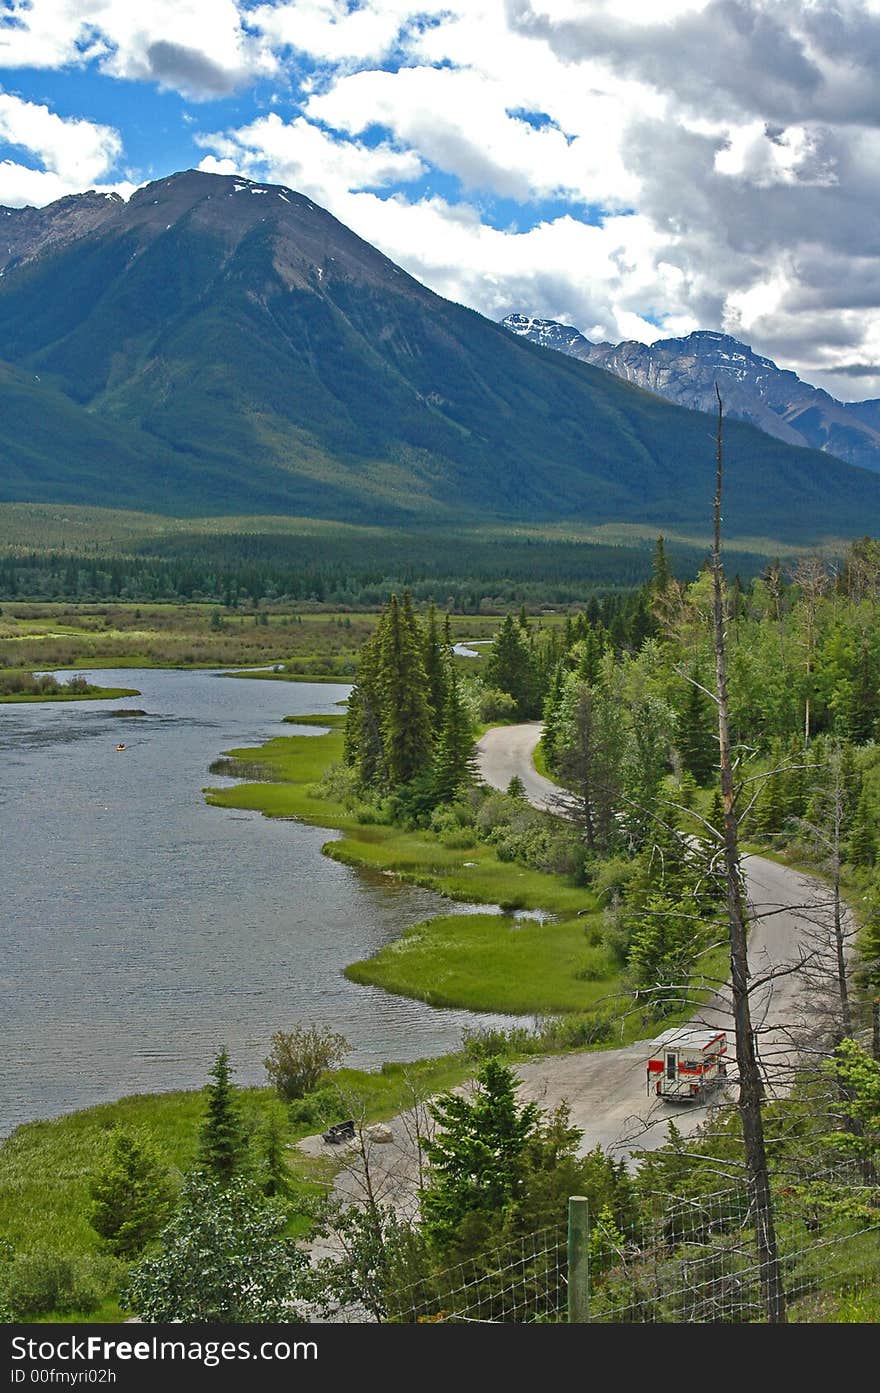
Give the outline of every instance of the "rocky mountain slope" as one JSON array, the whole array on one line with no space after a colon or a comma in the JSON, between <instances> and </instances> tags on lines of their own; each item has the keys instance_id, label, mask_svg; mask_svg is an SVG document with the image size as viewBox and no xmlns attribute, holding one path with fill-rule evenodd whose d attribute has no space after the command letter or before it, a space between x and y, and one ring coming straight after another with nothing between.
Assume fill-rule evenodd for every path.
<instances>
[{"instance_id":1,"label":"rocky mountain slope","mask_svg":"<svg viewBox=\"0 0 880 1393\"><path fill-rule=\"evenodd\" d=\"M661 340L649 345L634 341L593 343L573 327L521 314L508 315L503 322L510 331L533 342L597 366L688 409L716 411L715 382L720 385L726 414L749 423L789 444L818 449L864 468L880 471L880 400L846 404L800 379L793 371L781 369L771 360L754 353L750 347L725 334L699 330L685 337Z\"/></svg>"},{"instance_id":2,"label":"rocky mountain slope","mask_svg":"<svg viewBox=\"0 0 880 1393\"><path fill-rule=\"evenodd\" d=\"M0 285L0 383L8 408L0 414L0 499L91 503L174 514L283 513L356 523L625 522L705 534L711 507L713 451L704 416L672 405L589 363L545 352L494 323L431 292L312 201L284 187L189 170L140 188L128 202L87 193L40 209L0 209L8 247ZM807 543L824 536L857 536L880 504L880 478L732 421L726 427L728 535L758 534Z\"/></svg>"}]
</instances>

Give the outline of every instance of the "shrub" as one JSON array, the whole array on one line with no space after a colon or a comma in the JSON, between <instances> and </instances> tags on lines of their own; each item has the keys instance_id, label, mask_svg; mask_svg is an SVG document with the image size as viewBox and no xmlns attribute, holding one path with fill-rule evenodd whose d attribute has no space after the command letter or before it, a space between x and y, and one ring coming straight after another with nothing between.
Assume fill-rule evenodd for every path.
<instances>
[{"instance_id":1,"label":"shrub","mask_svg":"<svg viewBox=\"0 0 880 1393\"><path fill-rule=\"evenodd\" d=\"M73 1313L91 1314L99 1307L109 1278L116 1270L112 1264L91 1259L84 1259L43 1247L18 1252L6 1269L4 1276L4 1297L14 1319L22 1320L51 1313L62 1315Z\"/></svg>"},{"instance_id":2,"label":"shrub","mask_svg":"<svg viewBox=\"0 0 880 1393\"><path fill-rule=\"evenodd\" d=\"M323 1073L341 1061L350 1047L343 1035L324 1026L316 1025L304 1026L298 1025L288 1032L278 1031L272 1037L271 1050L264 1063L270 1082L285 1101L298 1100L315 1089Z\"/></svg>"},{"instance_id":3,"label":"shrub","mask_svg":"<svg viewBox=\"0 0 880 1393\"><path fill-rule=\"evenodd\" d=\"M334 1122L342 1120L345 1113L344 1102L335 1088L319 1088L303 1097L291 1101L288 1110L288 1116L292 1125L317 1125L326 1126Z\"/></svg>"},{"instance_id":4,"label":"shrub","mask_svg":"<svg viewBox=\"0 0 880 1393\"><path fill-rule=\"evenodd\" d=\"M479 702L479 717L482 722L501 720L514 720L517 715L517 704L515 700L509 693L493 688L488 688L481 694Z\"/></svg>"},{"instance_id":5,"label":"shrub","mask_svg":"<svg viewBox=\"0 0 880 1393\"><path fill-rule=\"evenodd\" d=\"M512 1055L534 1053L541 1042L537 1035L523 1027L465 1027L462 1036L462 1050L469 1060L482 1061L491 1057L502 1058Z\"/></svg>"},{"instance_id":6,"label":"shrub","mask_svg":"<svg viewBox=\"0 0 880 1393\"><path fill-rule=\"evenodd\" d=\"M355 771L343 763L335 763L328 766L320 782L315 785L311 792L313 797L339 803L346 807L354 805L359 799L358 783Z\"/></svg>"}]
</instances>

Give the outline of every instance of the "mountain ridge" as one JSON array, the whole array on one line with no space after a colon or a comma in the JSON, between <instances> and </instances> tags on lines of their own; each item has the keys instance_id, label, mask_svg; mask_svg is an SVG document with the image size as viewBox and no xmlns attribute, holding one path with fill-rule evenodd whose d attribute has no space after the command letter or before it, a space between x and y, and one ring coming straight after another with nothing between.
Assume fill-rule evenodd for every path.
<instances>
[{"instance_id":1,"label":"mountain ridge","mask_svg":"<svg viewBox=\"0 0 880 1393\"><path fill-rule=\"evenodd\" d=\"M697 330L686 336L658 340L649 345L636 340L594 343L572 326L516 312L500 321L511 332L530 341L599 367L679 405L704 412L715 410L714 383L720 379L726 415L747 421L776 438L795 446L817 449L864 468L880 471L880 400L844 403L806 382L790 369L780 368L773 360L754 353L749 345L719 331Z\"/></svg>"},{"instance_id":2,"label":"mountain ridge","mask_svg":"<svg viewBox=\"0 0 880 1393\"><path fill-rule=\"evenodd\" d=\"M185 171L143 186L127 202L89 193L37 210L2 210L9 251L0 284L0 362L15 411L0 418L0 499L89 503L174 514L285 513L357 523L537 521L621 522L704 531L710 509L712 450L703 419L593 365L540 350L491 320L435 294L303 194L231 175ZM813 451L792 448L736 421L729 421L726 519L733 534L767 534L805 542L861 534L866 509L880 506L880 478Z\"/></svg>"}]
</instances>

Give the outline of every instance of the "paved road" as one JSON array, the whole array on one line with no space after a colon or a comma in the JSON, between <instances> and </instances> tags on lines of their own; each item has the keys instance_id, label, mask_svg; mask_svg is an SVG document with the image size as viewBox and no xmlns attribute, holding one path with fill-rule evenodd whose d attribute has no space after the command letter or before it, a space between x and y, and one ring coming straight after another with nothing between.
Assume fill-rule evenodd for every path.
<instances>
[{"instance_id":1,"label":"paved road","mask_svg":"<svg viewBox=\"0 0 880 1393\"><path fill-rule=\"evenodd\" d=\"M778 974L799 961L802 953L814 951L815 908L806 915L797 908L823 901L828 892L819 883L762 857L743 858L751 921L749 956L753 984L773 973L777 974L752 992L751 1009L769 1094L785 1092L794 1060L791 1025L807 1017L808 1007L802 973ZM555 1057L521 1066L522 1096L538 1099L548 1108L567 1098L572 1107L572 1122L584 1131L582 1151L598 1144L620 1156L638 1148L651 1149L664 1143L670 1119L685 1135L701 1123L720 1097L700 1106L667 1103L647 1096L645 1063L650 1045L650 1038L618 1050ZM531 759L542 729L540 722L490 729L477 744L479 775L492 787L504 789L515 775L523 781L529 801L546 810L565 814L566 802L555 785L537 773ZM694 1017L694 1023L727 1029L733 1054L734 1031L727 993L723 990ZM721 1101L732 1096L736 1080L733 1076Z\"/></svg>"},{"instance_id":2,"label":"paved road","mask_svg":"<svg viewBox=\"0 0 880 1393\"><path fill-rule=\"evenodd\" d=\"M523 1084L519 1096L551 1109L565 1099L571 1108L571 1123L582 1130L581 1154L599 1145L615 1157L628 1159L633 1151L654 1149L667 1141L670 1120L684 1136L695 1130L715 1108L735 1098L735 1066L724 1089L698 1104L672 1104L647 1094L646 1065L653 1036L646 1033L646 1039L621 1048L543 1058L516 1067ZM778 975L814 948L816 906L828 893L821 884L766 859L748 856L744 865L752 924L749 940L749 957L753 984L776 973L752 994L752 1024L757 1031L768 1094L783 1094L790 1080L794 1056L791 1025L805 1017L809 1006L802 972ZM492 729L477 744L479 774L489 786L505 789L515 774L523 781L528 799L540 808L564 814L568 801L558 788L535 771L531 758L541 730L539 722ZM391 1141L368 1144L370 1165L382 1199L405 1213L414 1213L417 1169L411 1115L404 1115L390 1121ZM728 997L723 989L694 1016L694 1023L728 1030L732 1065L734 1032ZM344 1148L351 1163L337 1176L336 1193L354 1201L362 1196L362 1168L358 1163L356 1145ZM313 1156L332 1153L316 1136L300 1144ZM808 917L800 907L811 906Z\"/></svg>"}]
</instances>

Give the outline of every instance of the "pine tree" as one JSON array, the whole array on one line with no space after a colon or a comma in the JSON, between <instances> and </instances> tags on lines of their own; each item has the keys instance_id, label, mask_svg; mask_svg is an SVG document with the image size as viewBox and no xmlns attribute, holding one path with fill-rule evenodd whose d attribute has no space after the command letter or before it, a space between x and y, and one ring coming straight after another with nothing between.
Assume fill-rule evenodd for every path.
<instances>
[{"instance_id":1,"label":"pine tree","mask_svg":"<svg viewBox=\"0 0 880 1393\"><path fill-rule=\"evenodd\" d=\"M198 1167L226 1184L246 1167L248 1160L248 1142L238 1106L236 1092L231 1082L228 1053L224 1046L219 1052L209 1073L214 1082L207 1085L208 1104L206 1117L199 1136Z\"/></svg>"},{"instance_id":2,"label":"pine tree","mask_svg":"<svg viewBox=\"0 0 880 1393\"><path fill-rule=\"evenodd\" d=\"M422 639L412 610L409 592L404 592L402 604L392 595L380 643L380 666L378 678L382 711L381 727L389 784L393 790L401 787L426 770L430 763L433 746L431 712L426 693L427 682L422 653Z\"/></svg>"},{"instance_id":3,"label":"pine tree","mask_svg":"<svg viewBox=\"0 0 880 1393\"><path fill-rule=\"evenodd\" d=\"M558 662L554 670L543 706L543 719L542 742L545 760L549 769L555 771L565 692L565 669L562 662Z\"/></svg>"},{"instance_id":4,"label":"pine tree","mask_svg":"<svg viewBox=\"0 0 880 1393\"><path fill-rule=\"evenodd\" d=\"M875 865L877 852L876 821L866 788L863 787L851 824L847 852L849 861L855 866L867 867Z\"/></svg>"},{"instance_id":5,"label":"pine tree","mask_svg":"<svg viewBox=\"0 0 880 1393\"><path fill-rule=\"evenodd\" d=\"M375 633L364 645L359 655L357 674L348 699L343 751L343 761L355 770L360 784L365 789L384 787L388 784L388 770L382 735L382 705L380 691L380 651L384 620L381 616Z\"/></svg>"},{"instance_id":6,"label":"pine tree","mask_svg":"<svg viewBox=\"0 0 880 1393\"><path fill-rule=\"evenodd\" d=\"M580 655L576 669L579 679L591 686L595 685L599 680L601 668L601 663L605 650L605 632L601 625L595 626L589 626L581 642Z\"/></svg>"},{"instance_id":7,"label":"pine tree","mask_svg":"<svg viewBox=\"0 0 880 1393\"><path fill-rule=\"evenodd\" d=\"M461 698L455 673L451 671L450 676L442 725L434 759L433 774L433 785L434 795L438 803L451 803L462 788L475 780L475 770L473 748L473 733L467 711Z\"/></svg>"},{"instance_id":8,"label":"pine tree","mask_svg":"<svg viewBox=\"0 0 880 1393\"><path fill-rule=\"evenodd\" d=\"M88 1221L116 1255L128 1259L138 1254L162 1227L171 1211L174 1193L168 1170L150 1142L119 1126L112 1133L108 1158L90 1185L91 1208Z\"/></svg>"},{"instance_id":9,"label":"pine tree","mask_svg":"<svg viewBox=\"0 0 880 1393\"><path fill-rule=\"evenodd\" d=\"M671 581L671 576L665 551L665 541L661 534L656 540L652 564L652 576L650 584L653 592L657 594L662 594L668 589Z\"/></svg>"},{"instance_id":10,"label":"pine tree","mask_svg":"<svg viewBox=\"0 0 880 1393\"><path fill-rule=\"evenodd\" d=\"M880 673L867 642L863 642L852 672L852 677L842 683L838 696L839 727L847 739L859 744L871 740L876 733L880 719Z\"/></svg>"},{"instance_id":11,"label":"pine tree","mask_svg":"<svg viewBox=\"0 0 880 1393\"><path fill-rule=\"evenodd\" d=\"M699 785L705 786L718 763L717 716L709 699L696 683L701 679L697 669L691 672L692 681L688 682L684 701L678 711L678 730L676 742L683 766L696 780Z\"/></svg>"},{"instance_id":12,"label":"pine tree","mask_svg":"<svg viewBox=\"0 0 880 1393\"><path fill-rule=\"evenodd\" d=\"M484 671L484 683L487 688L496 689L506 692L515 699L518 716L523 719L536 715L539 709L540 694L533 656L521 629L509 613L505 618L489 652Z\"/></svg>"},{"instance_id":13,"label":"pine tree","mask_svg":"<svg viewBox=\"0 0 880 1393\"><path fill-rule=\"evenodd\" d=\"M429 610L424 639L423 657L426 680L426 689L432 715L432 729L435 737L439 736L445 717L450 661L445 640L438 631L436 608L432 602Z\"/></svg>"},{"instance_id":14,"label":"pine tree","mask_svg":"<svg viewBox=\"0 0 880 1393\"><path fill-rule=\"evenodd\" d=\"M541 1114L535 1104L518 1105L516 1098L517 1081L512 1069L492 1057L479 1069L472 1097L451 1093L440 1095L428 1109L438 1126L433 1139L423 1145L431 1165L431 1177L420 1201L424 1230L430 1241L441 1246L453 1240L460 1225L470 1214L481 1213L492 1216L519 1197L525 1174L524 1152Z\"/></svg>"}]
</instances>

